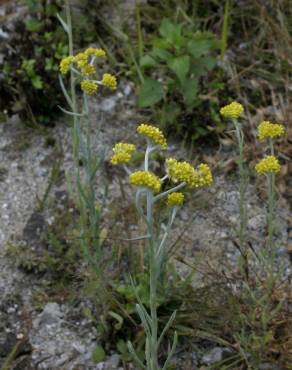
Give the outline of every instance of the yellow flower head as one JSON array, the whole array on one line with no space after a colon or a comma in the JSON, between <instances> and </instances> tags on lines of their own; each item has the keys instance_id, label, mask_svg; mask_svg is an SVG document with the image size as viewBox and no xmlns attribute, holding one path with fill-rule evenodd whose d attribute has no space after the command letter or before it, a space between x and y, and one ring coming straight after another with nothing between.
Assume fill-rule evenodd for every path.
<instances>
[{"instance_id":1,"label":"yellow flower head","mask_svg":"<svg viewBox=\"0 0 292 370\"><path fill-rule=\"evenodd\" d=\"M267 173L275 173L279 172L281 168L278 160L275 156L269 155L271 156L267 156L260 161L260 162L256 164L255 168L256 172L260 174Z\"/></svg>"},{"instance_id":2,"label":"yellow flower head","mask_svg":"<svg viewBox=\"0 0 292 370\"><path fill-rule=\"evenodd\" d=\"M199 165L197 170L199 174L199 186L209 186L212 184L213 180L212 174L210 169L208 165L203 163Z\"/></svg>"},{"instance_id":3,"label":"yellow flower head","mask_svg":"<svg viewBox=\"0 0 292 370\"><path fill-rule=\"evenodd\" d=\"M140 187L145 187L153 191L154 192L159 192L161 188L161 183L159 178L154 174L148 171L136 171L129 176L129 180L131 184Z\"/></svg>"},{"instance_id":4,"label":"yellow flower head","mask_svg":"<svg viewBox=\"0 0 292 370\"><path fill-rule=\"evenodd\" d=\"M70 68L71 63L74 61L74 57L73 56L69 56L67 57L66 57L61 60L59 68L61 73L65 75L66 74L67 74Z\"/></svg>"},{"instance_id":5,"label":"yellow flower head","mask_svg":"<svg viewBox=\"0 0 292 370\"><path fill-rule=\"evenodd\" d=\"M182 205L184 201L184 194L180 192L173 192L167 196L166 204L170 207Z\"/></svg>"},{"instance_id":6,"label":"yellow flower head","mask_svg":"<svg viewBox=\"0 0 292 370\"><path fill-rule=\"evenodd\" d=\"M190 185L193 177L194 175L194 168L189 163L185 162L180 162L173 158L168 158L166 161L166 171L168 175L173 182L184 182Z\"/></svg>"},{"instance_id":7,"label":"yellow flower head","mask_svg":"<svg viewBox=\"0 0 292 370\"><path fill-rule=\"evenodd\" d=\"M104 75L103 73L102 81L101 81L103 85L111 89L112 90L116 90L117 86L117 81L116 77L110 74L106 73Z\"/></svg>"},{"instance_id":8,"label":"yellow flower head","mask_svg":"<svg viewBox=\"0 0 292 370\"><path fill-rule=\"evenodd\" d=\"M284 134L284 126L280 124L274 124L268 121L262 121L258 127L258 130L259 140L262 141L268 138L270 138L272 139L280 136Z\"/></svg>"},{"instance_id":9,"label":"yellow flower head","mask_svg":"<svg viewBox=\"0 0 292 370\"><path fill-rule=\"evenodd\" d=\"M155 144L160 145L164 150L167 146L167 143L165 138L161 130L158 128L157 127L146 124L140 124L137 129L137 131L138 133L147 137L152 140Z\"/></svg>"},{"instance_id":10,"label":"yellow flower head","mask_svg":"<svg viewBox=\"0 0 292 370\"><path fill-rule=\"evenodd\" d=\"M96 73L96 67L93 65L88 63L88 56L85 52L83 53L79 53L74 57L74 61L77 65L77 67L84 76L88 76L92 75Z\"/></svg>"},{"instance_id":11,"label":"yellow flower head","mask_svg":"<svg viewBox=\"0 0 292 370\"><path fill-rule=\"evenodd\" d=\"M96 73L96 69L94 65L89 64L89 63L86 62L81 65L83 66L80 66L81 73L85 76L95 75L94 74Z\"/></svg>"},{"instance_id":12,"label":"yellow flower head","mask_svg":"<svg viewBox=\"0 0 292 370\"><path fill-rule=\"evenodd\" d=\"M89 80L83 80L81 83L81 89L90 95L93 95L97 92L98 88L97 83L93 81Z\"/></svg>"},{"instance_id":13,"label":"yellow flower head","mask_svg":"<svg viewBox=\"0 0 292 370\"><path fill-rule=\"evenodd\" d=\"M224 116L225 117L233 118L237 118L243 113L244 109L242 105L240 103L236 102L232 102L231 104L225 106L220 109L220 114Z\"/></svg>"},{"instance_id":14,"label":"yellow flower head","mask_svg":"<svg viewBox=\"0 0 292 370\"><path fill-rule=\"evenodd\" d=\"M103 49L99 48L95 48L89 47L91 48L87 48L84 53L88 56L104 57L106 56L106 52Z\"/></svg>"},{"instance_id":15,"label":"yellow flower head","mask_svg":"<svg viewBox=\"0 0 292 370\"><path fill-rule=\"evenodd\" d=\"M112 149L114 153L114 154L112 157L110 162L114 165L127 163L128 162L130 161L132 154L136 149L135 145L126 143L119 143L115 145L116 146Z\"/></svg>"},{"instance_id":16,"label":"yellow flower head","mask_svg":"<svg viewBox=\"0 0 292 370\"><path fill-rule=\"evenodd\" d=\"M206 164L200 164L197 169L196 169L187 162L180 162L172 158L166 160L167 169L166 170L168 175L172 181L177 182L184 182L190 187L194 187L207 186L211 185L212 181L213 181L211 172L209 166Z\"/></svg>"},{"instance_id":17,"label":"yellow flower head","mask_svg":"<svg viewBox=\"0 0 292 370\"><path fill-rule=\"evenodd\" d=\"M87 63L88 57L85 53L81 52L82 53L79 53L74 56L74 60L76 63L82 61L86 61Z\"/></svg>"}]
</instances>

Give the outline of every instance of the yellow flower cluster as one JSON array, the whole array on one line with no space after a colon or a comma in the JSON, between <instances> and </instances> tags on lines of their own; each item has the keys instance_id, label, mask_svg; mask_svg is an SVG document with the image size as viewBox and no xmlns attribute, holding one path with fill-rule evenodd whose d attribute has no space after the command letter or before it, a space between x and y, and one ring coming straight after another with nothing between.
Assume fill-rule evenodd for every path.
<instances>
[{"instance_id":1,"label":"yellow flower cluster","mask_svg":"<svg viewBox=\"0 0 292 370\"><path fill-rule=\"evenodd\" d=\"M258 163L256 164L255 168L256 172L261 174L266 173L275 173L279 172L281 168L278 160L275 156L269 155L271 156L267 156Z\"/></svg>"},{"instance_id":2,"label":"yellow flower cluster","mask_svg":"<svg viewBox=\"0 0 292 370\"><path fill-rule=\"evenodd\" d=\"M180 192L173 192L167 196L166 204L170 207L182 205L184 201L184 194Z\"/></svg>"},{"instance_id":3,"label":"yellow flower cluster","mask_svg":"<svg viewBox=\"0 0 292 370\"><path fill-rule=\"evenodd\" d=\"M98 88L97 83L95 81L87 80L83 80L81 83L81 89L90 95L94 95L97 92Z\"/></svg>"},{"instance_id":4,"label":"yellow flower cluster","mask_svg":"<svg viewBox=\"0 0 292 370\"><path fill-rule=\"evenodd\" d=\"M127 163L130 161L132 154L136 149L136 148L134 144L123 143L119 143L115 145L116 146L112 149L114 153L110 161L113 165L115 165Z\"/></svg>"},{"instance_id":5,"label":"yellow flower cluster","mask_svg":"<svg viewBox=\"0 0 292 370\"><path fill-rule=\"evenodd\" d=\"M102 81L101 81L103 85L111 89L112 90L116 90L117 86L117 81L116 77L110 74L106 73L103 75Z\"/></svg>"},{"instance_id":6,"label":"yellow flower cluster","mask_svg":"<svg viewBox=\"0 0 292 370\"><path fill-rule=\"evenodd\" d=\"M237 118L243 113L244 109L242 105L240 103L236 102L232 102L231 104L225 106L220 109L220 114L225 117L233 118Z\"/></svg>"},{"instance_id":7,"label":"yellow flower cluster","mask_svg":"<svg viewBox=\"0 0 292 370\"><path fill-rule=\"evenodd\" d=\"M79 62L86 61L87 63L88 59L88 56L85 54L87 53L81 52L77 54L73 57L74 59L72 60L78 64Z\"/></svg>"},{"instance_id":8,"label":"yellow flower cluster","mask_svg":"<svg viewBox=\"0 0 292 370\"><path fill-rule=\"evenodd\" d=\"M259 140L262 141L268 138L272 138L272 139L280 136L284 134L284 126L280 124L274 124L268 121L262 121L258 127L258 130Z\"/></svg>"},{"instance_id":9,"label":"yellow flower cluster","mask_svg":"<svg viewBox=\"0 0 292 370\"><path fill-rule=\"evenodd\" d=\"M67 74L70 68L71 63L74 61L74 57L73 56L69 56L64 58L63 58L60 63L60 71L63 75Z\"/></svg>"},{"instance_id":10,"label":"yellow flower cluster","mask_svg":"<svg viewBox=\"0 0 292 370\"><path fill-rule=\"evenodd\" d=\"M115 90L117 87L117 82L116 77L110 74L106 73L102 76L102 81L97 81L89 80L88 78L96 74L96 67L93 62L94 58L91 57L102 57L106 56L105 50L98 48L94 48L90 47L83 52L81 52L73 56L64 57L60 63L60 72L65 75L69 71L72 64L78 69L81 74L85 79L85 80L81 82L81 89L91 95L97 92L97 83L101 83L105 86L110 88L111 90Z\"/></svg>"},{"instance_id":11,"label":"yellow flower cluster","mask_svg":"<svg viewBox=\"0 0 292 370\"><path fill-rule=\"evenodd\" d=\"M140 124L137 129L137 131L138 133L147 137L151 139L155 144L160 145L164 150L167 146L167 143L165 138L163 134L159 128L146 124Z\"/></svg>"},{"instance_id":12,"label":"yellow flower cluster","mask_svg":"<svg viewBox=\"0 0 292 370\"><path fill-rule=\"evenodd\" d=\"M80 69L81 74L87 77L95 74L96 72L96 67L94 65L90 64L85 61L79 61L78 64L79 69Z\"/></svg>"},{"instance_id":13,"label":"yellow flower cluster","mask_svg":"<svg viewBox=\"0 0 292 370\"><path fill-rule=\"evenodd\" d=\"M67 74L72 63L76 63L77 67L83 75L87 76L92 75L96 72L96 70L95 66L89 63L89 60L90 56L102 57L106 56L106 54L104 50L99 48L89 48L82 52L79 53L74 56L69 56L62 59L60 63L60 70L63 75Z\"/></svg>"},{"instance_id":14,"label":"yellow flower cluster","mask_svg":"<svg viewBox=\"0 0 292 370\"><path fill-rule=\"evenodd\" d=\"M197 170L187 162L180 162L172 158L166 160L167 169L166 170L168 175L172 181L177 182L184 182L190 187L195 187L206 186L210 186L213 180L211 172L209 166L206 164L200 164Z\"/></svg>"},{"instance_id":15,"label":"yellow flower cluster","mask_svg":"<svg viewBox=\"0 0 292 370\"><path fill-rule=\"evenodd\" d=\"M95 48L89 47L91 48L87 48L84 53L88 56L104 57L106 56L106 52L103 49L99 48Z\"/></svg>"},{"instance_id":16,"label":"yellow flower cluster","mask_svg":"<svg viewBox=\"0 0 292 370\"><path fill-rule=\"evenodd\" d=\"M173 158L169 158L167 159L166 160L166 167L167 165L166 171L168 175L172 180L174 182L185 182L190 185L192 179L194 175L194 169L189 163L185 162L180 162Z\"/></svg>"},{"instance_id":17,"label":"yellow flower cluster","mask_svg":"<svg viewBox=\"0 0 292 370\"><path fill-rule=\"evenodd\" d=\"M75 55L74 58L73 62L76 63L77 67L80 71L82 75L87 76L94 75L96 72L96 67L88 62L88 55L84 52L82 52Z\"/></svg>"},{"instance_id":18,"label":"yellow flower cluster","mask_svg":"<svg viewBox=\"0 0 292 370\"><path fill-rule=\"evenodd\" d=\"M199 165L197 170L199 174L199 186L209 186L212 184L213 180L212 174L210 168L207 164L206 164L203 163Z\"/></svg>"},{"instance_id":19,"label":"yellow flower cluster","mask_svg":"<svg viewBox=\"0 0 292 370\"><path fill-rule=\"evenodd\" d=\"M135 171L137 172L133 172L129 177L129 180L131 184L139 187L145 187L153 191L154 192L159 192L161 188L161 183L159 178L154 174L148 171Z\"/></svg>"}]
</instances>

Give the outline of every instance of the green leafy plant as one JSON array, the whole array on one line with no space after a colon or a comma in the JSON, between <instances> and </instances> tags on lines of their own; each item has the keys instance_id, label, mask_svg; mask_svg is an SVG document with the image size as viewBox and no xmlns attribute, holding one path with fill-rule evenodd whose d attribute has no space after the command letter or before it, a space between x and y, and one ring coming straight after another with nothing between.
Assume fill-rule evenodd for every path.
<instances>
[{"instance_id":1,"label":"green leafy plant","mask_svg":"<svg viewBox=\"0 0 292 370\"><path fill-rule=\"evenodd\" d=\"M10 115L18 113L25 122L36 124L51 124L55 116L60 113L58 105L64 105L64 97L59 88L59 83L57 73L60 61L68 52L67 40L56 19L56 14L62 12L64 0L25 0L27 11L24 18L15 20L14 31L11 35L8 42L1 45L1 54L3 54L2 71L0 78L0 92L1 96L0 109ZM87 15L83 13L77 14L79 22L75 22L74 28L78 37L76 42L79 46L84 42L92 42L95 38L95 32L92 26L88 26L86 19Z\"/></svg>"},{"instance_id":2,"label":"green leafy plant","mask_svg":"<svg viewBox=\"0 0 292 370\"><path fill-rule=\"evenodd\" d=\"M220 43L212 33L196 31L191 27L176 23L164 17L159 28L159 32L160 36L153 39L151 43L151 51L140 58L140 67L144 77L139 89L139 106L142 108L155 107L156 109L160 106L160 117L162 122L166 128L172 127L181 134L186 130L191 133L191 139L195 139L208 133L208 129L203 124L195 121L194 110L201 105L200 94L204 89L204 83L203 79L215 67L217 59L217 54L216 50L220 47ZM181 121L184 115L192 116L190 124L178 126L177 121Z\"/></svg>"},{"instance_id":3,"label":"green leafy plant","mask_svg":"<svg viewBox=\"0 0 292 370\"><path fill-rule=\"evenodd\" d=\"M18 113L26 121L37 123L50 123L51 119L58 111L57 105L63 100L61 93L58 93L58 81L56 73L60 59L66 54L68 50L65 38L58 28L58 25L55 19L56 12L61 11L61 1L58 0L41 2L32 0L26 0L27 14L24 19L18 19L15 24L15 31L10 38L9 43L2 47L3 61L3 72L0 77L1 81L1 103L0 108L7 111L8 115ZM12 50L9 44L13 46Z\"/></svg>"}]
</instances>

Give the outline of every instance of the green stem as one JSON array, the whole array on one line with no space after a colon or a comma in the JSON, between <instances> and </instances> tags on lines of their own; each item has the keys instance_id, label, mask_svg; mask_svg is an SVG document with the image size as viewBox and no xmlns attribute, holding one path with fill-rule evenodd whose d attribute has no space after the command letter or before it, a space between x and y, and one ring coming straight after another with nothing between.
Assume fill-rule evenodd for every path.
<instances>
[{"instance_id":1,"label":"green stem","mask_svg":"<svg viewBox=\"0 0 292 370\"><path fill-rule=\"evenodd\" d=\"M150 305L151 327L151 336L149 345L150 345L149 352L150 350L150 364L148 364L149 370L159 370L157 357L158 353L158 329L157 306L157 269L155 244L155 240L153 226L152 203L153 194L149 191L147 193L147 217L148 233L150 237L148 241L149 249L150 288Z\"/></svg>"},{"instance_id":2,"label":"green stem","mask_svg":"<svg viewBox=\"0 0 292 370\"><path fill-rule=\"evenodd\" d=\"M150 289L150 306L151 328L151 334L148 340L148 346L146 346L146 350L147 370L158 370L158 329L157 306L157 292L158 264L156 257L156 243L154 230L153 223L153 193L149 190L147 190L146 197L146 211L147 231L150 236L148 240L149 259ZM147 142L144 161L144 167L145 171L148 171L149 165L149 155L154 148L151 145L151 143Z\"/></svg>"},{"instance_id":3,"label":"green stem","mask_svg":"<svg viewBox=\"0 0 292 370\"><path fill-rule=\"evenodd\" d=\"M240 249L243 259L243 265L245 277L248 278L248 271L247 250L245 241L246 237L246 216L245 195L247 182L246 175L244 167L244 152L243 154L244 146L244 137L241 125L237 120L233 120L234 125L236 130L236 135L238 144L239 156L239 162L238 162L240 182L239 187L239 217L240 221L239 230L239 243Z\"/></svg>"},{"instance_id":4,"label":"green stem","mask_svg":"<svg viewBox=\"0 0 292 370\"><path fill-rule=\"evenodd\" d=\"M84 101L85 120L86 140L86 150L85 155L86 167L85 165L86 173L86 188L88 200L89 210L88 208L89 218L89 225L90 231L91 241L89 240L94 246L95 261L96 267L99 266L100 252L100 242L99 237L100 233L99 226L99 215L97 209L96 211L95 176L96 168L92 154L91 135L91 129L89 111L88 102L88 98L85 92L83 97ZM99 268L97 267L98 272Z\"/></svg>"},{"instance_id":5,"label":"green stem","mask_svg":"<svg viewBox=\"0 0 292 370\"><path fill-rule=\"evenodd\" d=\"M267 219L268 229L268 243L269 251L272 255L273 253L273 237L274 227L273 223L274 217L274 204L275 184L275 174L273 173L269 173L268 175L267 173L268 187L268 215Z\"/></svg>"},{"instance_id":6,"label":"green stem","mask_svg":"<svg viewBox=\"0 0 292 370\"><path fill-rule=\"evenodd\" d=\"M275 197L275 174L273 173L269 173L268 175L267 173L268 187L268 215L267 219L268 229L268 244L269 252L272 256L273 254L273 237L274 227L273 223L274 219ZM270 152L272 156L273 154L274 156L274 148L272 139L269 139Z\"/></svg>"},{"instance_id":7,"label":"green stem","mask_svg":"<svg viewBox=\"0 0 292 370\"><path fill-rule=\"evenodd\" d=\"M73 156L75 165L78 169L79 163L79 120L77 116L73 114L73 127L71 132L72 136L73 152ZM66 0L66 16L68 31L69 55L72 56L74 55L73 38L72 25L72 21L70 7L70 0ZM72 109L73 113L77 114L77 102L75 86L75 77L74 72L70 67L70 88L72 104Z\"/></svg>"},{"instance_id":8,"label":"green stem","mask_svg":"<svg viewBox=\"0 0 292 370\"><path fill-rule=\"evenodd\" d=\"M179 190L185 186L186 184L187 183L183 182L178 185L164 192L159 194L153 198L153 203L154 203L161 199L167 195L171 193Z\"/></svg>"}]
</instances>

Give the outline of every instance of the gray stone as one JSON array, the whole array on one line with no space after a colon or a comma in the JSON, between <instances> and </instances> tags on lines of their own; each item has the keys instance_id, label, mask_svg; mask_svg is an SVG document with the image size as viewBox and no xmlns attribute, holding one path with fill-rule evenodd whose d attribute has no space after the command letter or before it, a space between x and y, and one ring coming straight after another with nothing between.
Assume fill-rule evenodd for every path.
<instances>
[{"instance_id":1,"label":"gray stone","mask_svg":"<svg viewBox=\"0 0 292 370\"><path fill-rule=\"evenodd\" d=\"M62 314L60 310L60 306L56 303L48 303L45 307L42 313L38 315L38 317L34 320L33 324L35 328L42 324L47 325L51 325L60 322L60 318L62 317Z\"/></svg>"},{"instance_id":2,"label":"gray stone","mask_svg":"<svg viewBox=\"0 0 292 370\"><path fill-rule=\"evenodd\" d=\"M261 370L281 370L281 368L270 363L263 363L259 365L258 369Z\"/></svg>"},{"instance_id":3,"label":"gray stone","mask_svg":"<svg viewBox=\"0 0 292 370\"><path fill-rule=\"evenodd\" d=\"M107 369L109 370L113 370L117 369L118 366L120 362L120 355L116 354L114 354L108 358L106 362Z\"/></svg>"},{"instance_id":4,"label":"gray stone","mask_svg":"<svg viewBox=\"0 0 292 370\"><path fill-rule=\"evenodd\" d=\"M219 347L215 347L205 354L202 358L202 363L206 365L211 365L223 360L225 356L231 353L230 349L226 348Z\"/></svg>"}]
</instances>

